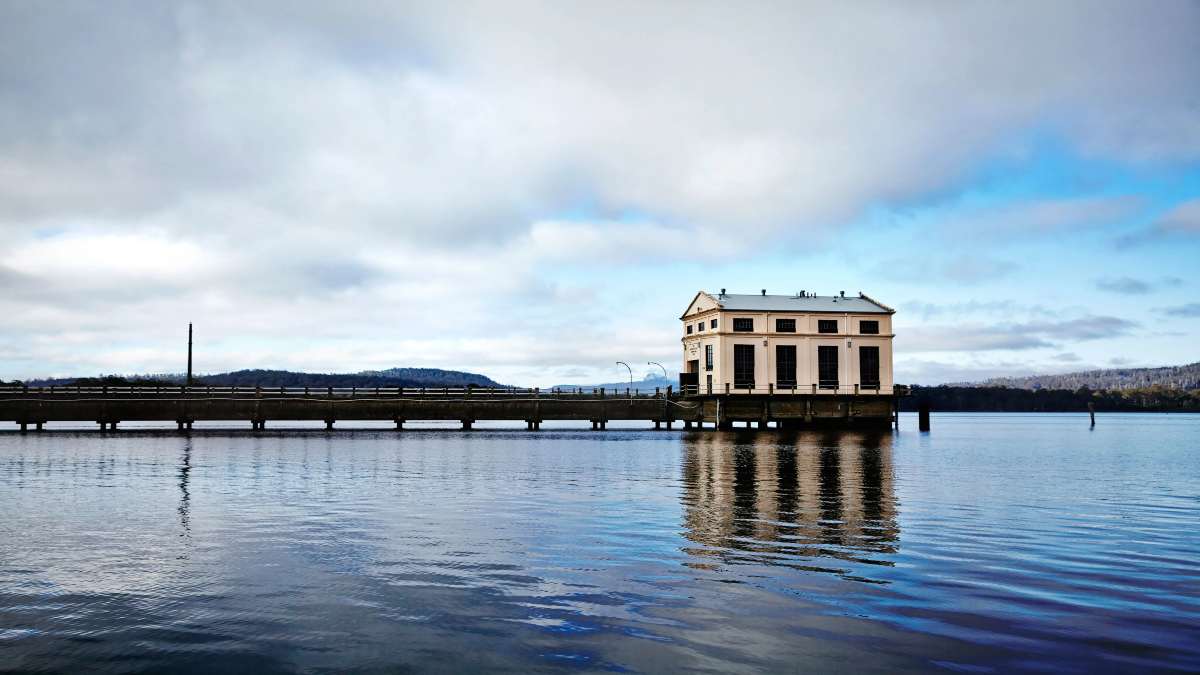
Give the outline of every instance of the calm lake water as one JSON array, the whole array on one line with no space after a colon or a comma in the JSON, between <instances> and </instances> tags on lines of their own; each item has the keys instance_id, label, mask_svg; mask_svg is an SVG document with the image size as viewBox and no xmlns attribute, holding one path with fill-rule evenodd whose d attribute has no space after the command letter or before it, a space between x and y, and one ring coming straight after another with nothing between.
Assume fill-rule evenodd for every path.
<instances>
[{"instance_id":1,"label":"calm lake water","mask_svg":"<svg viewBox=\"0 0 1200 675\"><path fill-rule=\"evenodd\" d=\"M918 434L911 416L897 433L751 433L549 430L406 431L196 432L189 437L160 432L0 434L0 670L11 671L521 671L1039 671L1200 670L1200 415L1101 415L1091 430L1084 415L935 415L932 434Z\"/></svg>"}]
</instances>

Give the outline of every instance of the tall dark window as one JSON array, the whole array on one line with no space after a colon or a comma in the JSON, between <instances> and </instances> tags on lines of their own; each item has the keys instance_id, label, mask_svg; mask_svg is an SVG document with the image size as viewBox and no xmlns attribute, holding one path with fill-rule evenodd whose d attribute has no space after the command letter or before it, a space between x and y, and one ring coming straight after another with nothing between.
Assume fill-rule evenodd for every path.
<instances>
[{"instance_id":1,"label":"tall dark window","mask_svg":"<svg viewBox=\"0 0 1200 675\"><path fill-rule=\"evenodd\" d=\"M838 330L837 320L818 320L818 332L823 333L836 334Z\"/></svg>"},{"instance_id":2,"label":"tall dark window","mask_svg":"<svg viewBox=\"0 0 1200 675\"><path fill-rule=\"evenodd\" d=\"M734 387L754 389L755 364L754 345L734 344Z\"/></svg>"},{"instance_id":3,"label":"tall dark window","mask_svg":"<svg viewBox=\"0 0 1200 675\"><path fill-rule=\"evenodd\" d=\"M835 389L839 386L838 363L838 352L839 348L836 346L818 346L818 384L820 388L827 389Z\"/></svg>"},{"instance_id":4,"label":"tall dark window","mask_svg":"<svg viewBox=\"0 0 1200 675\"><path fill-rule=\"evenodd\" d=\"M710 320L710 329L714 329L713 330L717 329L718 325L718 319L715 318Z\"/></svg>"},{"instance_id":5,"label":"tall dark window","mask_svg":"<svg viewBox=\"0 0 1200 675\"><path fill-rule=\"evenodd\" d=\"M689 323L686 327L686 333L688 334L692 334L693 332L693 326Z\"/></svg>"},{"instance_id":6,"label":"tall dark window","mask_svg":"<svg viewBox=\"0 0 1200 675\"><path fill-rule=\"evenodd\" d=\"M705 323L702 321L696 324L697 330L699 332L703 332L705 329Z\"/></svg>"},{"instance_id":7,"label":"tall dark window","mask_svg":"<svg viewBox=\"0 0 1200 675\"><path fill-rule=\"evenodd\" d=\"M862 320L859 325L859 330L860 334L879 334L879 322L874 320Z\"/></svg>"},{"instance_id":8,"label":"tall dark window","mask_svg":"<svg viewBox=\"0 0 1200 675\"><path fill-rule=\"evenodd\" d=\"M705 371L712 371L714 367L713 345L709 344L705 346Z\"/></svg>"},{"instance_id":9,"label":"tall dark window","mask_svg":"<svg viewBox=\"0 0 1200 675\"><path fill-rule=\"evenodd\" d=\"M792 333L796 332L796 323L795 319L776 319L775 324L775 328L776 332L785 332Z\"/></svg>"},{"instance_id":10,"label":"tall dark window","mask_svg":"<svg viewBox=\"0 0 1200 675\"><path fill-rule=\"evenodd\" d=\"M796 368L797 364L796 355L797 353L795 345L776 345L776 386L782 388L790 388L796 386Z\"/></svg>"},{"instance_id":11,"label":"tall dark window","mask_svg":"<svg viewBox=\"0 0 1200 675\"><path fill-rule=\"evenodd\" d=\"M865 346L859 348L860 372L860 386L867 389L878 389L880 385L880 371L879 346Z\"/></svg>"},{"instance_id":12,"label":"tall dark window","mask_svg":"<svg viewBox=\"0 0 1200 675\"><path fill-rule=\"evenodd\" d=\"M738 332L753 332L753 318L733 318L733 331Z\"/></svg>"}]
</instances>

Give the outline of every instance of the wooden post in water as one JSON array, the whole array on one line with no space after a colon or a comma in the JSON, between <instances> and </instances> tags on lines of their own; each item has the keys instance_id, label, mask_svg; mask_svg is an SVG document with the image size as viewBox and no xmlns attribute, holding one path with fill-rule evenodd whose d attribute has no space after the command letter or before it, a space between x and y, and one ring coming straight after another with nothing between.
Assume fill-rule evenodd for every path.
<instances>
[{"instance_id":1,"label":"wooden post in water","mask_svg":"<svg viewBox=\"0 0 1200 675\"><path fill-rule=\"evenodd\" d=\"M919 404L919 430L925 432L930 431L930 405L928 400L922 400Z\"/></svg>"},{"instance_id":2,"label":"wooden post in water","mask_svg":"<svg viewBox=\"0 0 1200 675\"><path fill-rule=\"evenodd\" d=\"M1095 426L1095 406L1094 402L1088 402L1088 408L1090 419L1090 426L1093 427Z\"/></svg>"}]
</instances>

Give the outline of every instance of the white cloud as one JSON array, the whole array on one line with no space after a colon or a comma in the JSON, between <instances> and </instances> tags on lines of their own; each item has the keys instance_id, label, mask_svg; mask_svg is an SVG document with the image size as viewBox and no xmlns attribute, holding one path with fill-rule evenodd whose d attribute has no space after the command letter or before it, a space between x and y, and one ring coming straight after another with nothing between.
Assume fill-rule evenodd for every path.
<instances>
[{"instance_id":1,"label":"white cloud","mask_svg":"<svg viewBox=\"0 0 1200 675\"><path fill-rule=\"evenodd\" d=\"M107 285L114 283L142 283L181 282L198 279L203 275L216 271L217 265L211 253L192 242L173 239L157 234L121 233L101 234L68 234L26 241L0 254L0 265L22 274L54 280L68 279L74 282Z\"/></svg>"}]
</instances>

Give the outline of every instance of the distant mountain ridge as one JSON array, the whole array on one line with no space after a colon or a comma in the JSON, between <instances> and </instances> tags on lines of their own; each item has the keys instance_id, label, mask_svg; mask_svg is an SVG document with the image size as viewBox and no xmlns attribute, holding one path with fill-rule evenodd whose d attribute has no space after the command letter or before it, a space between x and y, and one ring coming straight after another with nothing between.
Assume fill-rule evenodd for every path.
<instances>
[{"instance_id":1,"label":"distant mountain ridge","mask_svg":"<svg viewBox=\"0 0 1200 675\"><path fill-rule=\"evenodd\" d=\"M585 391L594 391L602 388L608 391L623 391L628 388L636 389L643 392L648 391L652 392L656 387L665 390L667 386L672 386L676 391L678 387L678 380L667 379L660 376L649 375L640 380L633 380L632 388L629 381L588 384L565 384L555 385L550 388L567 391L578 389Z\"/></svg>"},{"instance_id":2,"label":"distant mountain ridge","mask_svg":"<svg viewBox=\"0 0 1200 675\"><path fill-rule=\"evenodd\" d=\"M1003 387L1033 390L1045 389L1058 390L1075 390L1084 387L1094 390L1116 390L1141 389L1156 386L1173 389L1184 390L1200 389L1200 362L1185 365L1150 368L1126 368L1095 370L1053 375L1038 375L1019 377L996 377L977 383L970 383L961 386L986 387Z\"/></svg>"},{"instance_id":3,"label":"distant mountain ridge","mask_svg":"<svg viewBox=\"0 0 1200 675\"><path fill-rule=\"evenodd\" d=\"M461 387L469 385L483 387L506 387L481 374L432 368L412 368L402 367L375 371L363 371L355 373L311 373L282 370L249 369L213 374L196 375L192 378L196 384L220 386L313 387ZM33 379L25 383L32 386L71 385L79 381L144 383L149 384L183 384L186 374L155 374L151 375L138 375Z\"/></svg>"}]
</instances>

